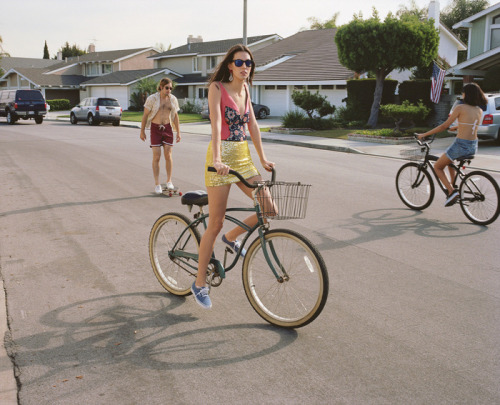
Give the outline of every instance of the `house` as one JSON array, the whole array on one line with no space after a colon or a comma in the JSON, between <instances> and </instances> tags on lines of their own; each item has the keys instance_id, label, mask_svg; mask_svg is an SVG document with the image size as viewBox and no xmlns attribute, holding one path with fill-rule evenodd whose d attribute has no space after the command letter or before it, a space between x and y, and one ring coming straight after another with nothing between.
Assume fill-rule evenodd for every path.
<instances>
[{"instance_id":1,"label":"house","mask_svg":"<svg viewBox=\"0 0 500 405\"><path fill-rule=\"evenodd\" d=\"M464 82L469 82L476 78L482 78L489 68L500 65L500 2L466 19L459 22L452 27L455 29L464 29L468 30L468 39L467 60L454 66L446 71L450 74L462 78Z\"/></svg>"},{"instance_id":2,"label":"house","mask_svg":"<svg viewBox=\"0 0 500 405\"><path fill-rule=\"evenodd\" d=\"M67 98L72 105L76 104L83 98L93 96L104 96L116 98L127 108L131 86L137 81L129 75L127 83L116 82L116 77L110 76L118 72L145 70L145 75L153 75L154 63L148 57L159 53L155 48L141 48L99 52L95 52L95 47L91 45L88 53L77 57L68 58L63 61L59 54L59 60L39 60L27 58L11 58L5 57L0 60L0 65L5 72L0 79L0 89L9 88L35 88L41 90L47 100ZM109 75L109 80L94 80L105 76ZM89 87L83 85L88 81L92 82ZM164 70L157 70L156 74L162 74ZM125 91L121 86L127 87Z\"/></svg>"},{"instance_id":3,"label":"house","mask_svg":"<svg viewBox=\"0 0 500 405\"><path fill-rule=\"evenodd\" d=\"M258 50L254 54L256 65L256 72L254 78L253 101L269 106L272 115L282 115L291 110L295 109L291 96L294 89L305 89L325 95L331 104L341 105L343 100L347 95L347 80L354 78L354 73L340 64L334 39L336 29L323 29L302 31L280 41Z\"/></svg>"},{"instance_id":4,"label":"house","mask_svg":"<svg viewBox=\"0 0 500 405\"><path fill-rule=\"evenodd\" d=\"M198 100L205 101L207 96L207 90L206 86L210 75L221 61L228 49L235 45L243 42L243 38L237 38L204 42L201 36L194 38L191 34L184 45L150 57L155 62L155 68L167 68L174 72L178 72L181 76L175 79L176 85L174 93L180 100L182 105L183 99ZM252 53L260 49L268 46L282 39L279 35L272 34L268 35L255 36L247 38L247 44Z\"/></svg>"}]
</instances>

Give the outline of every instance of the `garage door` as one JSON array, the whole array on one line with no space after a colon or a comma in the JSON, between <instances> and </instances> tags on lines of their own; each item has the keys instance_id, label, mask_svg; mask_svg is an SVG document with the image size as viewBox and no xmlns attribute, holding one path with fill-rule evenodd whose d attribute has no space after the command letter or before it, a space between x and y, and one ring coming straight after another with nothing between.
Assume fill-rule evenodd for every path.
<instances>
[{"instance_id":1,"label":"garage door","mask_svg":"<svg viewBox=\"0 0 500 405\"><path fill-rule=\"evenodd\" d=\"M104 87L96 86L92 86L91 95L93 97L106 97L113 98L117 99L119 103L123 110L127 110L129 104L127 88L126 86L110 86Z\"/></svg>"},{"instance_id":2,"label":"garage door","mask_svg":"<svg viewBox=\"0 0 500 405\"><path fill-rule=\"evenodd\" d=\"M269 107L271 111L271 116L281 116L285 114L291 107L289 107L293 104L289 101L287 103L287 90L272 90L264 89L261 94L261 99L260 103L265 105Z\"/></svg>"}]
</instances>

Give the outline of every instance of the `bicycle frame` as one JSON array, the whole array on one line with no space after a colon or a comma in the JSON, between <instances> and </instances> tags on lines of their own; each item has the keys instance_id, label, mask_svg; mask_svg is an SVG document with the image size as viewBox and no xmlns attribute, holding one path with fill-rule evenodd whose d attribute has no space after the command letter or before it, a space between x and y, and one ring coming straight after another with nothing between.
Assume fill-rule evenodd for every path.
<instances>
[{"instance_id":1,"label":"bicycle frame","mask_svg":"<svg viewBox=\"0 0 500 405\"><path fill-rule=\"evenodd\" d=\"M258 204L253 208L228 208L225 212L255 212L259 221L252 227L250 227L237 218L229 215L225 215L225 219L244 229L246 234L242 241L241 248L242 250L250 237L257 229L264 255L268 264L277 280L281 282L284 278L278 274L269 254L268 247L281 272L286 276L284 269L279 261L277 256L271 243L267 243L265 239L265 233L269 226L264 221L261 215L260 206ZM185 234L189 229L198 227L201 223L206 231L207 227L207 219L210 215L204 213L202 207L200 207L200 212L195 214L195 218L183 231L169 253L170 258L182 259L183 258L194 260L197 264L198 260L198 253L192 253L181 250L175 250ZM215 256L214 251L209 262L217 269L217 272L222 279L225 278L225 273L235 267L239 258L239 254L235 254L235 256L231 263L226 268ZM196 272L198 268L184 261L183 264L188 266Z\"/></svg>"}]
</instances>

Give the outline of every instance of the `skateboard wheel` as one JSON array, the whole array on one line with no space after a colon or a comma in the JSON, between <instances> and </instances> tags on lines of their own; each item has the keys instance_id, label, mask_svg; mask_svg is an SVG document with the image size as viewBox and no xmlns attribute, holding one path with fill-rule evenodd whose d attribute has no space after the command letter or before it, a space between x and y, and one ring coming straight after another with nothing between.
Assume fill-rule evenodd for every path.
<instances>
[{"instance_id":1,"label":"skateboard wheel","mask_svg":"<svg viewBox=\"0 0 500 405\"><path fill-rule=\"evenodd\" d=\"M172 197L172 193L169 193L169 197Z\"/></svg>"},{"instance_id":2,"label":"skateboard wheel","mask_svg":"<svg viewBox=\"0 0 500 405\"><path fill-rule=\"evenodd\" d=\"M182 196L182 192L179 192L179 196Z\"/></svg>"}]
</instances>

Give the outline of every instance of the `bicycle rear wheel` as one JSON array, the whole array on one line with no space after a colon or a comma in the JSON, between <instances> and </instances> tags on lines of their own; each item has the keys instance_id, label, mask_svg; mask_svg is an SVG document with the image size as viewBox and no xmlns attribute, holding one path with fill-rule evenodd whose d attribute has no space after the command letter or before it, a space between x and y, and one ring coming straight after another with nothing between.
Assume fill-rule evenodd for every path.
<instances>
[{"instance_id":1,"label":"bicycle rear wheel","mask_svg":"<svg viewBox=\"0 0 500 405\"><path fill-rule=\"evenodd\" d=\"M422 210L428 207L431 203L434 197L434 184L428 171L420 165L414 162L410 162L403 165L399 170L396 176L396 187L398 195L404 204L410 208L416 210Z\"/></svg>"},{"instance_id":2,"label":"bicycle rear wheel","mask_svg":"<svg viewBox=\"0 0 500 405\"><path fill-rule=\"evenodd\" d=\"M500 188L492 176L487 173L480 171L473 171L465 176L460 185L460 204L463 212L469 220L476 224L487 225L495 221L498 217L500 213Z\"/></svg>"},{"instance_id":3,"label":"bicycle rear wheel","mask_svg":"<svg viewBox=\"0 0 500 405\"><path fill-rule=\"evenodd\" d=\"M261 242L259 237L254 240L247 251L243 265L243 283L246 295L254 310L264 319L270 323L284 328L296 328L304 326L311 322L320 314L326 303L329 289L328 275L323 259L318 251L306 238L294 231L283 229L269 231L265 235L266 246L274 267L282 279L278 281L270 268L264 254Z\"/></svg>"},{"instance_id":4,"label":"bicycle rear wheel","mask_svg":"<svg viewBox=\"0 0 500 405\"><path fill-rule=\"evenodd\" d=\"M197 272L197 260L192 258L178 257L171 254L173 247L177 251L198 254L200 239L199 231L195 228L188 228L190 221L186 216L176 213L167 213L158 218L151 229L149 240L149 252L151 264L156 277L162 286L168 291L176 295L182 296L189 295L192 282L193 282ZM186 228L186 230L180 239L182 233Z\"/></svg>"}]
</instances>

